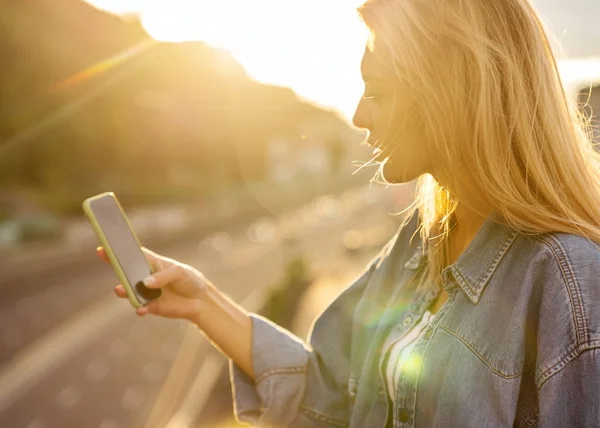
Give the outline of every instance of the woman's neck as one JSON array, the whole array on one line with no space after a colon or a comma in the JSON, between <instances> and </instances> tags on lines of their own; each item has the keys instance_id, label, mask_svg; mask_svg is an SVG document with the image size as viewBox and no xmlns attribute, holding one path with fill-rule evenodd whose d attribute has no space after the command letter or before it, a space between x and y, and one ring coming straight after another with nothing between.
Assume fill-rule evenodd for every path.
<instances>
[{"instance_id":1,"label":"woman's neck","mask_svg":"<svg viewBox=\"0 0 600 428\"><path fill-rule=\"evenodd\" d=\"M487 217L479 214L463 204L459 203L454 213L456 221L456 225L452 230L448 238L448 260L449 264L453 264L468 247L472 241Z\"/></svg>"}]
</instances>

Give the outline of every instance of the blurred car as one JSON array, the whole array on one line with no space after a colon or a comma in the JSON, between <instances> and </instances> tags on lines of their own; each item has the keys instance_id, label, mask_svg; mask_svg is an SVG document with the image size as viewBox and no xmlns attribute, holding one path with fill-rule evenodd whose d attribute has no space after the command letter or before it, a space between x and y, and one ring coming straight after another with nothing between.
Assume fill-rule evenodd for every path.
<instances>
[{"instance_id":1,"label":"blurred car","mask_svg":"<svg viewBox=\"0 0 600 428\"><path fill-rule=\"evenodd\" d=\"M62 224L59 218L53 215L45 213L30 213L14 218L0 221L0 246L9 247L16 246L22 243L36 241L44 241L57 239L62 236L63 229Z\"/></svg>"}]
</instances>

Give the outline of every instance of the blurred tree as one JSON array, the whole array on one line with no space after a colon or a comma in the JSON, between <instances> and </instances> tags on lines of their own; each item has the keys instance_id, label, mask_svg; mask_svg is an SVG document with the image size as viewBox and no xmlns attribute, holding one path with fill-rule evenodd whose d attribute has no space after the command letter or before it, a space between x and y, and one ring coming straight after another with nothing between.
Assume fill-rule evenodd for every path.
<instances>
[{"instance_id":1,"label":"blurred tree","mask_svg":"<svg viewBox=\"0 0 600 428\"><path fill-rule=\"evenodd\" d=\"M265 180L266 145L275 135L297 139L303 132L303 123L319 117L333 128L347 133L349 128L337 115L301 102L291 90L258 84L248 78L242 66L227 53L199 43L160 43L152 41L137 20L125 20L98 10L79 0L0 0L0 53L3 66L0 70L0 197L23 192L44 208L66 213L80 213L80 200L96 192L114 190L130 203L150 203L156 201L196 198L213 185L225 185L242 180Z\"/></svg>"}]
</instances>

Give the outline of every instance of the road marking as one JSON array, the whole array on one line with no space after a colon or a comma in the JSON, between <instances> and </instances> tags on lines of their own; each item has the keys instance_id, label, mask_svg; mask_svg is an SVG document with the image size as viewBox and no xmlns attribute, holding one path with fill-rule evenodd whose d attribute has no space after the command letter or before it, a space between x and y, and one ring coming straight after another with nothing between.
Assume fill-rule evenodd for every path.
<instances>
[{"instance_id":1,"label":"road marking","mask_svg":"<svg viewBox=\"0 0 600 428\"><path fill-rule=\"evenodd\" d=\"M94 341L112 322L131 314L132 308L127 303L118 300L111 295L92 306L84 309L20 352L14 355L12 359L5 364L0 369L0 414L19 398L41 379L55 370L69 358L85 347L87 343Z\"/></svg>"},{"instance_id":2,"label":"road marking","mask_svg":"<svg viewBox=\"0 0 600 428\"><path fill-rule=\"evenodd\" d=\"M127 322L119 325L128 325L136 320L131 307L110 295L91 306L85 308L15 355L0 368L0 414L35 385L95 340L114 323L130 316ZM81 282L77 279L51 292L45 292L44 297L50 301L58 308L69 305L69 300L64 298ZM252 313L263 301L269 290L266 287L259 289L241 304ZM180 347L187 353L209 346L196 327L188 324L188 336L196 338L196 346ZM23 340L20 335L13 336L9 332L9 339ZM173 409L182 397L175 395ZM189 370L182 370L184 378L191 375ZM194 360L187 363L195 372ZM178 388L172 389L181 393L182 382ZM197 407L201 409L206 403L199 402ZM171 371L178 371L174 364ZM201 366L197 373L203 371ZM198 356L191 352L192 357ZM180 357L186 363L186 358ZM188 342L185 336L184 343Z\"/></svg>"},{"instance_id":3,"label":"road marking","mask_svg":"<svg viewBox=\"0 0 600 428\"><path fill-rule=\"evenodd\" d=\"M110 324L128 316L134 317L131 307L126 303L117 299L112 295L108 295L94 305L84 308L48 333L15 355L0 368L0 414L42 379L62 365L70 358L103 333ZM208 346L195 326L188 324L184 343L196 342L196 345L187 347L181 346L179 352L195 357L201 349L197 344ZM23 339L17 329L13 327L2 332L8 346L15 346ZM253 300L262 299L268 290L256 290L242 305L250 309L256 306ZM162 349L163 353L170 356L178 351L170 343ZM185 357L181 367L193 367L193 362L185 364L189 357ZM67 302L64 298L59 300L57 295L55 302L59 304ZM195 337L196 341L191 341L186 337ZM190 375L183 370L184 378ZM173 408L177 402L172 402ZM169 373L167 380L171 377Z\"/></svg>"},{"instance_id":4,"label":"road marking","mask_svg":"<svg viewBox=\"0 0 600 428\"><path fill-rule=\"evenodd\" d=\"M165 428L183 428L192 426L195 422L197 417L202 411L206 403L212 392L213 388L218 380L227 360L223 355L209 355L206 359L198 372L189 392L184 399L178 411L170 420L167 424Z\"/></svg>"},{"instance_id":5,"label":"road marking","mask_svg":"<svg viewBox=\"0 0 600 428\"><path fill-rule=\"evenodd\" d=\"M145 427L150 428L165 426L166 419L173 411L180 396L182 387L185 383L186 378L190 376L189 371L193 368L197 355L204 353L208 345L199 332L195 325L190 323L185 325L185 330L180 348L177 352L173 361L169 372L155 401L150 414L145 422Z\"/></svg>"},{"instance_id":6,"label":"road marking","mask_svg":"<svg viewBox=\"0 0 600 428\"><path fill-rule=\"evenodd\" d=\"M224 356L209 355L202 363L201 367L197 371L194 380L183 401L175 412L163 413L162 425L156 425L154 420L149 419L146 428L157 426L164 426L168 428L183 428L190 427L206 405L213 387L217 381L224 367L227 360ZM257 312L264 304L269 292L269 286L254 290L240 305L250 312ZM190 376L190 372L195 369L193 365L193 358L190 365L173 365L172 373L168 373L170 377ZM171 394L163 388L162 392L173 401L170 407L174 409L177 400L181 394L181 388L178 389L179 394ZM165 425L164 415L173 415ZM191 352L184 348L184 341L179 352ZM193 326L194 335L198 334L197 328ZM201 343L206 347L207 341ZM179 382L178 386L183 385Z\"/></svg>"}]
</instances>

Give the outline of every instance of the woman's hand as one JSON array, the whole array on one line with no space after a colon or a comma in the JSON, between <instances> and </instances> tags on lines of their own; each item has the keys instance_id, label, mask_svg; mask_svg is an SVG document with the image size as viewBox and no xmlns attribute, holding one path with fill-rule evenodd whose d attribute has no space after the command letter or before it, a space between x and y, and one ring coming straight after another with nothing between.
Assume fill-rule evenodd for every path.
<instances>
[{"instance_id":1,"label":"woman's hand","mask_svg":"<svg viewBox=\"0 0 600 428\"><path fill-rule=\"evenodd\" d=\"M157 254L145 248L141 248L155 273L144 280L144 284L150 289L162 289L162 295L158 298L151 301L144 307L136 309L138 315L143 316L149 313L155 315L168 318L181 318L193 320L198 311L201 299L212 284L197 270L190 266ZM122 285L116 285L115 292L120 298L127 298L127 293ZM109 262L102 247L98 247L97 253L104 261Z\"/></svg>"}]
</instances>

